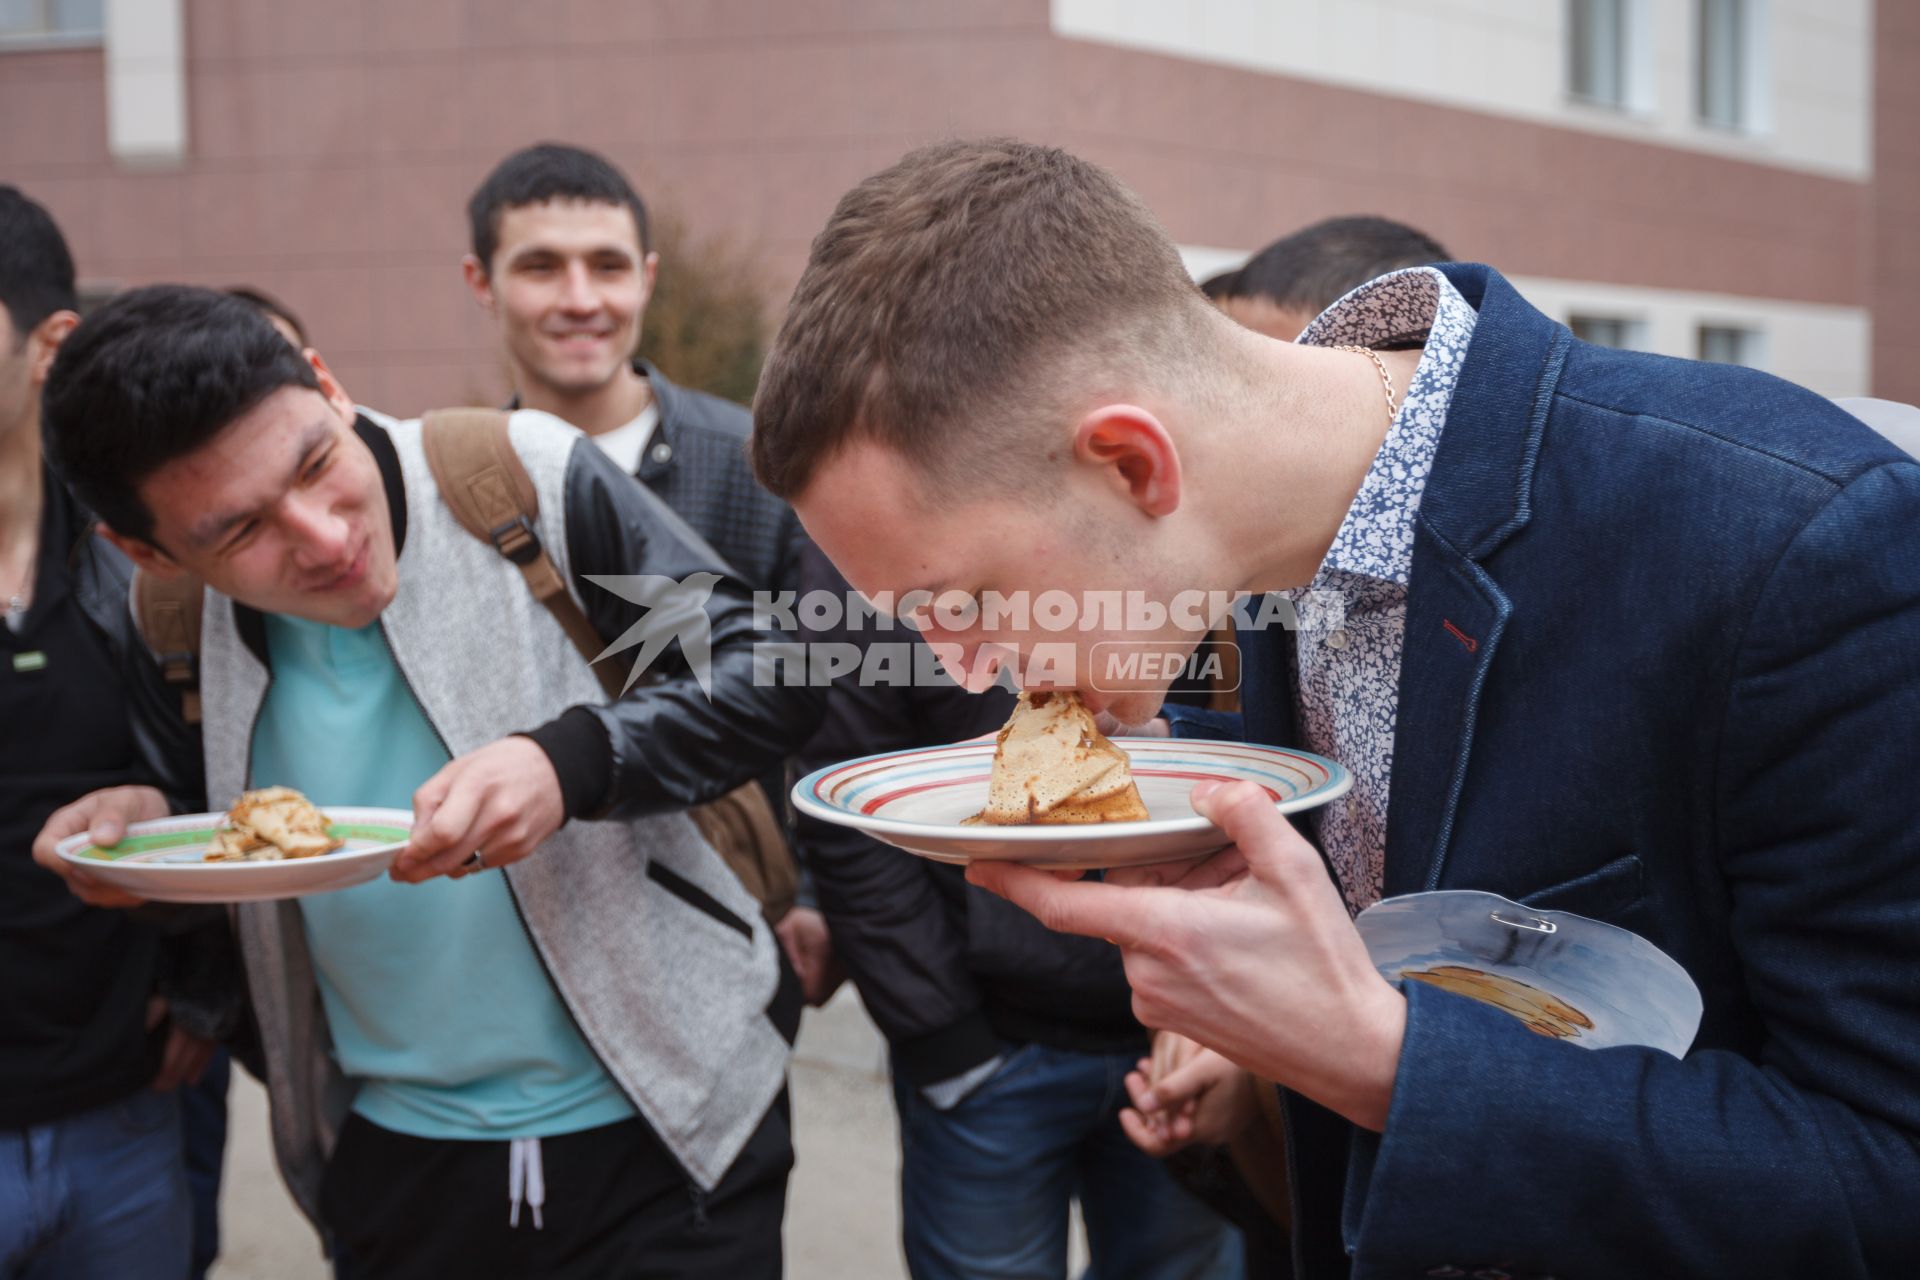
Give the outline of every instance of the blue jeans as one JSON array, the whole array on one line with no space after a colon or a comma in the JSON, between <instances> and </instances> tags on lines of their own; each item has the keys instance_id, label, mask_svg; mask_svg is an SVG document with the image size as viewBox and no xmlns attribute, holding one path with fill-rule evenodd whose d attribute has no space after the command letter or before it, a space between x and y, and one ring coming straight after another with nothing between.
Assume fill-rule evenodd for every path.
<instances>
[{"instance_id":1,"label":"blue jeans","mask_svg":"<svg viewBox=\"0 0 1920 1280\"><path fill-rule=\"evenodd\" d=\"M193 1231L191 1280L203 1280L219 1253L219 1195L228 1123L227 1099L232 1061L225 1047L216 1050L200 1082L180 1089L186 1169L192 1203Z\"/></svg>"},{"instance_id":2,"label":"blue jeans","mask_svg":"<svg viewBox=\"0 0 1920 1280\"><path fill-rule=\"evenodd\" d=\"M1086 1280L1235 1280L1245 1273L1240 1233L1171 1180L1162 1165L1133 1146L1118 1125L1118 1111L1127 1104L1122 1081L1138 1055L1070 1052L1029 1044L1009 1048L1001 1069L950 1111L938 1111L896 1073L894 1084L903 1144L902 1207L904 1252L913 1280L1062 1280L1067 1269L1070 1201L1080 1200L1092 1258Z\"/></svg>"},{"instance_id":3,"label":"blue jeans","mask_svg":"<svg viewBox=\"0 0 1920 1280\"><path fill-rule=\"evenodd\" d=\"M188 1271L192 1229L190 1199L183 1159L177 1097L142 1089L129 1097L56 1122L0 1132L0 1280L182 1280Z\"/></svg>"}]
</instances>

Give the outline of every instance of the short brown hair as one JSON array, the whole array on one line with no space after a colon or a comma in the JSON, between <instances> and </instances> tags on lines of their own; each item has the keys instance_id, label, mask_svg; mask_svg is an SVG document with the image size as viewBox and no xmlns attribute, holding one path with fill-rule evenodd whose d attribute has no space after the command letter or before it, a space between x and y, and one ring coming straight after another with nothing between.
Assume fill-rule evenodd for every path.
<instances>
[{"instance_id":1,"label":"short brown hair","mask_svg":"<svg viewBox=\"0 0 1920 1280\"><path fill-rule=\"evenodd\" d=\"M1142 202L1107 171L1056 148L994 139L945 142L917 150L848 191L818 236L765 366L754 403L753 463L763 486L789 500L805 490L820 465L853 439L870 439L893 449L943 490L1034 477L1032 420L1055 405L1041 373L1090 356L1107 367L1191 351L1212 313L1186 272L1172 241Z\"/></svg>"}]
</instances>

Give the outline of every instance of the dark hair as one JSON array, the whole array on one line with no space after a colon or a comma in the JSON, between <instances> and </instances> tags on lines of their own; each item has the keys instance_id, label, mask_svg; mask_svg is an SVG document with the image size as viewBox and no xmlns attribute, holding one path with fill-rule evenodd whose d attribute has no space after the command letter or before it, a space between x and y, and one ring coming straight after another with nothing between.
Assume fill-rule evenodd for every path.
<instances>
[{"instance_id":1,"label":"dark hair","mask_svg":"<svg viewBox=\"0 0 1920 1280\"><path fill-rule=\"evenodd\" d=\"M282 387L319 388L314 370L253 304L208 288L156 284L115 295L82 322L57 354L44 391L42 423L48 461L85 505L119 534L150 541L154 521L137 494L138 483L172 460L191 454Z\"/></svg>"},{"instance_id":2,"label":"dark hair","mask_svg":"<svg viewBox=\"0 0 1920 1280\"><path fill-rule=\"evenodd\" d=\"M1060 410L1057 373L1068 366L1097 378L1144 375L1173 382L1204 366L1216 313L1196 289L1169 237L1138 197L1104 169L1060 150L1006 139L944 142L917 150L847 192L816 239L758 384L751 449L758 478L772 493L789 499L805 490L817 466L855 438L887 445L943 492L994 484L1027 487L1050 480L1032 424Z\"/></svg>"},{"instance_id":3,"label":"dark hair","mask_svg":"<svg viewBox=\"0 0 1920 1280\"><path fill-rule=\"evenodd\" d=\"M1217 272L1200 281L1198 286L1203 296L1216 302L1225 297L1232 296L1236 284L1237 268Z\"/></svg>"},{"instance_id":4,"label":"dark hair","mask_svg":"<svg viewBox=\"0 0 1920 1280\"><path fill-rule=\"evenodd\" d=\"M1356 286L1393 270L1451 260L1441 244L1410 226L1378 216L1353 216L1327 219L1290 234L1261 250L1234 274L1225 296L1266 299L1281 308L1317 314Z\"/></svg>"},{"instance_id":5,"label":"dark hair","mask_svg":"<svg viewBox=\"0 0 1920 1280\"><path fill-rule=\"evenodd\" d=\"M270 294L250 286L233 286L224 290L228 295L250 303L271 320L276 318L283 322L294 331L303 347L310 345L307 331L298 317L284 304Z\"/></svg>"},{"instance_id":6,"label":"dark hair","mask_svg":"<svg viewBox=\"0 0 1920 1280\"><path fill-rule=\"evenodd\" d=\"M0 185L0 302L8 312L19 342L48 316L59 310L78 310L73 259L63 236L46 210L11 185Z\"/></svg>"},{"instance_id":7,"label":"dark hair","mask_svg":"<svg viewBox=\"0 0 1920 1280\"><path fill-rule=\"evenodd\" d=\"M621 205L631 210L643 255L651 250L648 213L639 195L619 170L598 153L565 144L540 143L513 153L498 164L468 201L472 254L489 272L498 244L499 222L505 210L558 200L570 200Z\"/></svg>"}]
</instances>

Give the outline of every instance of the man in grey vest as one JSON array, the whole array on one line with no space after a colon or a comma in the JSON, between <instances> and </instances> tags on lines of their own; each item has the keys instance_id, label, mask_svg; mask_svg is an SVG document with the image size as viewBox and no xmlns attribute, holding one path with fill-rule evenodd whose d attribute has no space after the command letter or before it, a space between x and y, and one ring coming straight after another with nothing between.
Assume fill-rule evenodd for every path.
<instances>
[{"instance_id":1,"label":"man in grey vest","mask_svg":"<svg viewBox=\"0 0 1920 1280\"><path fill-rule=\"evenodd\" d=\"M783 1086L788 1044L767 1015L778 982L777 946L756 905L685 814L787 755L818 717L818 693L755 680L755 649L779 638L755 629L745 589L674 515L566 425L534 410L512 415L510 438L539 495L536 536L598 632L611 640L660 618L586 576L682 584L687 624L641 682L611 704L553 615L536 603L516 567L463 529L429 471L420 426L357 409L317 355L296 353L248 303L200 289L158 285L116 297L80 327L48 379L45 419L49 458L143 572L199 575L207 584L201 676L206 797L219 806L247 787L289 784L325 804L412 805L415 830L389 881L238 912L247 976L265 1050L276 1153L296 1200L362 1276L585 1274L777 1275L790 1141ZM98 838L167 809L158 791L121 787L56 813L34 848L44 866L59 835L90 828Z\"/></svg>"}]
</instances>

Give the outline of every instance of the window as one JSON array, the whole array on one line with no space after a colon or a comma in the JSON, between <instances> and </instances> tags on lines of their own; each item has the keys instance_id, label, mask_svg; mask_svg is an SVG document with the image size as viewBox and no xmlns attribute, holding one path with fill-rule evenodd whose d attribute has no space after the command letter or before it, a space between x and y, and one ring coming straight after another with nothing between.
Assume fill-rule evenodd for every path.
<instances>
[{"instance_id":1,"label":"window","mask_svg":"<svg viewBox=\"0 0 1920 1280\"><path fill-rule=\"evenodd\" d=\"M12 37L100 37L104 29L104 0L0 0L0 40Z\"/></svg>"},{"instance_id":2,"label":"window","mask_svg":"<svg viewBox=\"0 0 1920 1280\"><path fill-rule=\"evenodd\" d=\"M1575 314L1569 318L1568 325L1576 337L1596 345L1618 348L1632 348L1640 345L1641 324L1638 320L1627 317L1589 314Z\"/></svg>"},{"instance_id":3,"label":"window","mask_svg":"<svg viewBox=\"0 0 1920 1280\"><path fill-rule=\"evenodd\" d=\"M1631 100L1631 68L1632 6L1629 0L1568 0L1569 48L1569 90L1573 97L1594 104L1625 108Z\"/></svg>"},{"instance_id":4,"label":"window","mask_svg":"<svg viewBox=\"0 0 1920 1280\"><path fill-rule=\"evenodd\" d=\"M1764 365L1764 334L1756 329L1732 326L1702 325L1697 329L1697 355L1701 361L1744 365L1758 368Z\"/></svg>"},{"instance_id":5,"label":"window","mask_svg":"<svg viewBox=\"0 0 1920 1280\"><path fill-rule=\"evenodd\" d=\"M1697 0L1696 45L1696 111L1701 122L1722 128L1751 132L1761 129L1763 74L1764 0Z\"/></svg>"}]
</instances>

